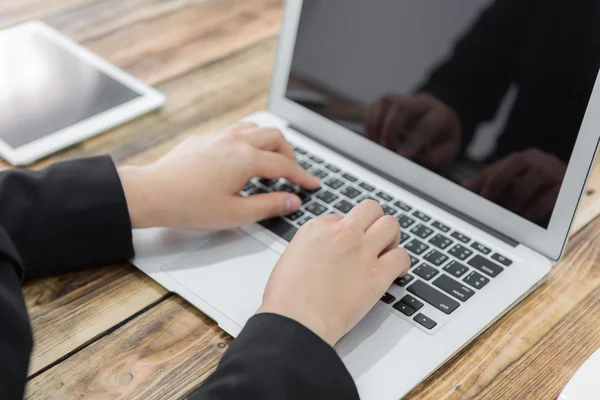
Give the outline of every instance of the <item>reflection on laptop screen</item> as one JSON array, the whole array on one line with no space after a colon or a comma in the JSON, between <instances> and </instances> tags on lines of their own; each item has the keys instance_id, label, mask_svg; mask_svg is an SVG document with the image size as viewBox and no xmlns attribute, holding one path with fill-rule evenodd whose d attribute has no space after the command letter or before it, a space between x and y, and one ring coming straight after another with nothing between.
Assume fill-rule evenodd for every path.
<instances>
[{"instance_id":1,"label":"reflection on laptop screen","mask_svg":"<svg viewBox=\"0 0 600 400\"><path fill-rule=\"evenodd\" d=\"M600 61L600 2L578 0L567 4L557 0L430 0L426 1L352 0L305 0L303 7L287 93L288 98L451 180L544 228L548 226L598 72Z\"/></svg>"}]
</instances>

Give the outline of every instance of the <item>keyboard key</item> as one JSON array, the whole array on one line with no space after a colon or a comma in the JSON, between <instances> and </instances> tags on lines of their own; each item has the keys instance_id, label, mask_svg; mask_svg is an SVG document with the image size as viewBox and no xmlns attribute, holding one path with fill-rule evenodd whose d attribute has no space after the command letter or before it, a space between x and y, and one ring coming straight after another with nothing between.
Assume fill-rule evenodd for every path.
<instances>
[{"instance_id":1,"label":"keyboard key","mask_svg":"<svg viewBox=\"0 0 600 400\"><path fill-rule=\"evenodd\" d=\"M310 159L315 162L319 164L321 164L325 161L324 160L318 157L313 155L314 156L310 156Z\"/></svg>"},{"instance_id":2,"label":"keyboard key","mask_svg":"<svg viewBox=\"0 0 600 400\"><path fill-rule=\"evenodd\" d=\"M456 301L425 283L421 281L417 280L412 285L407 288L407 291L422 299L444 313L449 315L461 305Z\"/></svg>"},{"instance_id":3,"label":"keyboard key","mask_svg":"<svg viewBox=\"0 0 600 400\"><path fill-rule=\"evenodd\" d=\"M403 229L406 229L413 225L415 222L415 220L407 216L407 215L402 214L396 218L400 225Z\"/></svg>"},{"instance_id":4,"label":"keyboard key","mask_svg":"<svg viewBox=\"0 0 600 400\"><path fill-rule=\"evenodd\" d=\"M404 277L396 279L394 282L399 286L401 287L405 287L408 284L413 280L414 280L414 277L409 274L408 274L404 276Z\"/></svg>"},{"instance_id":5,"label":"keyboard key","mask_svg":"<svg viewBox=\"0 0 600 400\"><path fill-rule=\"evenodd\" d=\"M437 323L420 312L419 314L414 317L414 321L415 321L429 330L433 329L437 324Z\"/></svg>"},{"instance_id":6,"label":"keyboard key","mask_svg":"<svg viewBox=\"0 0 600 400\"><path fill-rule=\"evenodd\" d=\"M467 248L464 247L458 244L448 251L451 255L459 259L460 260L465 260L470 256L474 253L473 252Z\"/></svg>"},{"instance_id":7,"label":"keyboard key","mask_svg":"<svg viewBox=\"0 0 600 400\"><path fill-rule=\"evenodd\" d=\"M268 193L265 189L257 187L258 188L256 188L248 193L248 195L255 195L264 194Z\"/></svg>"},{"instance_id":8,"label":"keyboard key","mask_svg":"<svg viewBox=\"0 0 600 400\"><path fill-rule=\"evenodd\" d=\"M463 280L464 282L477 289L480 289L487 285L490 281L489 279L478 273L474 271Z\"/></svg>"},{"instance_id":9,"label":"keyboard key","mask_svg":"<svg viewBox=\"0 0 600 400\"><path fill-rule=\"evenodd\" d=\"M381 191L380 191L375 195L378 197L388 202L389 202L393 200L393 197L386 193Z\"/></svg>"},{"instance_id":10,"label":"keyboard key","mask_svg":"<svg viewBox=\"0 0 600 400\"><path fill-rule=\"evenodd\" d=\"M389 304L393 303L396 299L394 296L388 293L384 293L386 294L381 298L381 301L387 304Z\"/></svg>"},{"instance_id":11,"label":"keyboard key","mask_svg":"<svg viewBox=\"0 0 600 400\"><path fill-rule=\"evenodd\" d=\"M313 165L312 164L305 160L302 160L297 163L304 169L307 170L311 168L312 168Z\"/></svg>"},{"instance_id":12,"label":"keyboard key","mask_svg":"<svg viewBox=\"0 0 600 400\"><path fill-rule=\"evenodd\" d=\"M398 211L391 207L386 205L382 205L383 210L385 215L389 215L391 216L395 215Z\"/></svg>"},{"instance_id":13,"label":"keyboard key","mask_svg":"<svg viewBox=\"0 0 600 400\"><path fill-rule=\"evenodd\" d=\"M354 205L344 200L342 200L333 207L335 208L344 214L346 214L351 211L354 207Z\"/></svg>"},{"instance_id":14,"label":"keyboard key","mask_svg":"<svg viewBox=\"0 0 600 400\"><path fill-rule=\"evenodd\" d=\"M359 195L363 193L353 187L349 186L345 187L340 193L351 199L353 199L359 196Z\"/></svg>"},{"instance_id":15,"label":"keyboard key","mask_svg":"<svg viewBox=\"0 0 600 400\"><path fill-rule=\"evenodd\" d=\"M413 239L412 241L405 245L405 249L406 249L416 254L416 255L420 255L430 248L430 247L416 239Z\"/></svg>"},{"instance_id":16,"label":"keyboard key","mask_svg":"<svg viewBox=\"0 0 600 400\"><path fill-rule=\"evenodd\" d=\"M423 279L429 281L439 273L439 271L425 263L422 263L422 264L413 270L412 272Z\"/></svg>"},{"instance_id":17,"label":"keyboard key","mask_svg":"<svg viewBox=\"0 0 600 400\"><path fill-rule=\"evenodd\" d=\"M306 192L307 191L302 191L297 194L298 196L301 200L303 205L306 204L312 200L312 195Z\"/></svg>"},{"instance_id":18,"label":"keyboard key","mask_svg":"<svg viewBox=\"0 0 600 400\"><path fill-rule=\"evenodd\" d=\"M375 189L376 188L364 182L363 182L359 184L360 187L368 191L369 192L373 192Z\"/></svg>"},{"instance_id":19,"label":"keyboard key","mask_svg":"<svg viewBox=\"0 0 600 400\"><path fill-rule=\"evenodd\" d=\"M411 232L412 233L421 238L424 239L431 235L433 232L433 230L422 224L419 224L412 229Z\"/></svg>"},{"instance_id":20,"label":"keyboard key","mask_svg":"<svg viewBox=\"0 0 600 400\"><path fill-rule=\"evenodd\" d=\"M328 176L329 174L326 172L320 169L316 169L316 170L311 172L312 175L321 179L322 179Z\"/></svg>"},{"instance_id":21,"label":"keyboard key","mask_svg":"<svg viewBox=\"0 0 600 400\"><path fill-rule=\"evenodd\" d=\"M447 266L443 268L444 270L453 276L460 278L462 276L468 271L468 268L462 264L456 261L452 260Z\"/></svg>"},{"instance_id":22,"label":"keyboard key","mask_svg":"<svg viewBox=\"0 0 600 400\"><path fill-rule=\"evenodd\" d=\"M491 251L492 250L483 245L477 242L475 242L471 244L471 248L473 248L482 253L486 255L490 253Z\"/></svg>"},{"instance_id":23,"label":"keyboard key","mask_svg":"<svg viewBox=\"0 0 600 400\"><path fill-rule=\"evenodd\" d=\"M432 250L431 252L427 254L424 258L436 266L440 266L444 264L449 258L448 256L436 250Z\"/></svg>"},{"instance_id":24,"label":"keyboard key","mask_svg":"<svg viewBox=\"0 0 600 400\"><path fill-rule=\"evenodd\" d=\"M308 211L316 216L320 216L321 215L327 211L327 208L319 203L315 202L314 202L304 208Z\"/></svg>"},{"instance_id":25,"label":"keyboard key","mask_svg":"<svg viewBox=\"0 0 600 400\"><path fill-rule=\"evenodd\" d=\"M261 221L260 224L267 229L272 232L289 242L292 240L298 229L289 223L280 218L274 218L263 221Z\"/></svg>"},{"instance_id":26,"label":"keyboard key","mask_svg":"<svg viewBox=\"0 0 600 400\"><path fill-rule=\"evenodd\" d=\"M496 253L491 256L491 258L494 260L499 262L505 266L509 266L513 264L512 260L508 259L505 257L497 253Z\"/></svg>"},{"instance_id":27,"label":"keyboard key","mask_svg":"<svg viewBox=\"0 0 600 400\"><path fill-rule=\"evenodd\" d=\"M393 308L405 315L409 317L413 315L413 314L417 311L400 301L395 304L394 304Z\"/></svg>"},{"instance_id":28,"label":"keyboard key","mask_svg":"<svg viewBox=\"0 0 600 400\"><path fill-rule=\"evenodd\" d=\"M298 153L302 155L307 155L307 151L299 147L295 147L294 149L296 153Z\"/></svg>"},{"instance_id":29,"label":"keyboard key","mask_svg":"<svg viewBox=\"0 0 600 400\"><path fill-rule=\"evenodd\" d=\"M428 222L432 219L429 216L419 211L416 211L412 214L416 217L421 220L425 222Z\"/></svg>"},{"instance_id":30,"label":"keyboard key","mask_svg":"<svg viewBox=\"0 0 600 400\"><path fill-rule=\"evenodd\" d=\"M419 264L420 260L413 256L409 254L409 256L411 264L411 268L413 268L417 265Z\"/></svg>"},{"instance_id":31,"label":"keyboard key","mask_svg":"<svg viewBox=\"0 0 600 400\"><path fill-rule=\"evenodd\" d=\"M340 180L336 178L332 178L325 182L325 184L335 190L340 188L340 187L344 185L344 183Z\"/></svg>"},{"instance_id":32,"label":"keyboard key","mask_svg":"<svg viewBox=\"0 0 600 400\"><path fill-rule=\"evenodd\" d=\"M432 226L440 230L445 233L447 233L449 232L451 228L443 224L438 221L436 221L432 223Z\"/></svg>"},{"instance_id":33,"label":"keyboard key","mask_svg":"<svg viewBox=\"0 0 600 400\"><path fill-rule=\"evenodd\" d=\"M474 256L468 263L468 264L480 271L492 277L495 277L501 273L504 269L500 266L489 260L479 255Z\"/></svg>"},{"instance_id":34,"label":"keyboard key","mask_svg":"<svg viewBox=\"0 0 600 400\"><path fill-rule=\"evenodd\" d=\"M423 303L413 297L409 295L405 295L400 301L405 304L416 310L417 310L421 309L424 305Z\"/></svg>"},{"instance_id":35,"label":"keyboard key","mask_svg":"<svg viewBox=\"0 0 600 400\"><path fill-rule=\"evenodd\" d=\"M280 183L273 188L274 191L279 192L295 193L297 191L296 188L293 187L284 183Z\"/></svg>"},{"instance_id":36,"label":"keyboard key","mask_svg":"<svg viewBox=\"0 0 600 400\"><path fill-rule=\"evenodd\" d=\"M344 173L342 176L342 177L351 182L354 183L358 181L358 179L352 175L348 174L349 173Z\"/></svg>"},{"instance_id":37,"label":"keyboard key","mask_svg":"<svg viewBox=\"0 0 600 400\"><path fill-rule=\"evenodd\" d=\"M321 200L327 204L329 204L338 199L340 197L328 191L324 191L317 196L317 198Z\"/></svg>"},{"instance_id":38,"label":"keyboard key","mask_svg":"<svg viewBox=\"0 0 600 400\"><path fill-rule=\"evenodd\" d=\"M453 242L453 241L446 237L440 234L438 234L428 241L430 243L439 248L443 250L450 246Z\"/></svg>"},{"instance_id":39,"label":"keyboard key","mask_svg":"<svg viewBox=\"0 0 600 400\"><path fill-rule=\"evenodd\" d=\"M258 182L264 186L268 187L272 187L279 183L279 179L259 179Z\"/></svg>"},{"instance_id":40,"label":"keyboard key","mask_svg":"<svg viewBox=\"0 0 600 400\"><path fill-rule=\"evenodd\" d=\"M255 184L250 181L248 181L245 185L243 189L241 190L244 192L248 192L253 190L257 188Z\"/></svg>"},{"instance_id":41,"label":"keyboard key","mask_svg":"<svg viewBox=\"0 0 600 400\"><path fill-rule=\"evenodd\" d=\"M300 211L298 211L294 213L287 216L286 218L292 221L295 221L299 219L304 216L304 212Z\"/></svg>"},{"instance_id":42,"label":"keyboard key","mask_svg":"<svg viewBox=\"0 0 600 400\"><path fill-rule=\"evenodd\" d=\"M464 243L466 243L470 242L471 239L468 237L459 232L456 231L451 234L452 238L453 237Z\"/></svg>"},{"instance_id":43,"label":"keyboard key","mask_svg":"<svg viewBox=\"0 0 600 400\"><path fill-rule=\"evenodd\" d=\"M335 166L331 164L329 164L325 167L332 172L337 173L339 173L341 170Z\"/></svg>"},{"instance_id":44,"label":"keyboard key","mask_svg":"<svg viewBox=\"0 0 600 400\"><path fill-rule=\"evenodd\" d=\"M408 212L412 210L412 207L411 207L405 203L401 201L396 201L395 203L394 201L394 206L395 206L401 209L406 212Z\"/></svg>"},{"instance_id":45,"label":"keyboard key","mask_svg":"<svg viewBox=\"0 0 600 400\"><path fill-rule=\"evenodd\" d=\"M410 238L410 236L403 231L401 231L400 245L401 244L403 243Z\"/></svg>"},{"instance_id":46,"label":"keyboard key","mask_svg":"<svg viewBox=\"0 0 600 400\"><path fill-rule=\"evenodd\" d=\"M433 282L433 286L434 285L441 289L441 290L462 301L467 301L475 292L471 289L459 283L446 275L443 274Z\"/></svg>"},{"instance_id":47,"label":"keyboard key","mask_svg":"<svg viewBox=\"0 0 600 400\"><path fill-rule=\"evenodd\" d=\"M298 222L296 223L300 226L302 226L311 220L312 220L312 217L309 216L305 218Z\"/></svg>"}]
</instances>

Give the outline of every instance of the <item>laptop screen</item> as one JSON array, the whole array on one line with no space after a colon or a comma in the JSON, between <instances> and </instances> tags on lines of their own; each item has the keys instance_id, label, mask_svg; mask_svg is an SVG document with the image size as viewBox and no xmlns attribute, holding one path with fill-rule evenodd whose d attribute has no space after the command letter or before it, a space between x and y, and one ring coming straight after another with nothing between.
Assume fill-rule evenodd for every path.
<instances>
[{"instance_id":1,"label":"laptop screen","mask_svg":"<svg viewBox=\"0 0 600 400\"><path fill-rule=\"evenodd\" d=\"M361 135L544 228L548 226L598 73L600 62L600 2L583 0L568 2L553 0L435 0L419 1L397 0L304 0L286 96L291 100Z\"/></svg>"}]
</instances>

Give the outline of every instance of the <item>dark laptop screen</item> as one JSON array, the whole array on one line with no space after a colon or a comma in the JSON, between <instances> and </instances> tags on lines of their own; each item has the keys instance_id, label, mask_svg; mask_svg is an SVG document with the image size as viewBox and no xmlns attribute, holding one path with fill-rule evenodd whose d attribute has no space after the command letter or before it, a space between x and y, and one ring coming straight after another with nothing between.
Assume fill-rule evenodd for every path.
<instances>
[{"instance_id":1,"label":"dark laptop screen","mask_svg":"<svg viewBox=\"0 0 600 400\"><path fill-rule=\"evenodd\" d=\"M304 0L287 93L288 98L336 122L543 227L547 229L598 73L600 59L600 2L591 0L460 0Z\"/></svg>"}]
</instances>

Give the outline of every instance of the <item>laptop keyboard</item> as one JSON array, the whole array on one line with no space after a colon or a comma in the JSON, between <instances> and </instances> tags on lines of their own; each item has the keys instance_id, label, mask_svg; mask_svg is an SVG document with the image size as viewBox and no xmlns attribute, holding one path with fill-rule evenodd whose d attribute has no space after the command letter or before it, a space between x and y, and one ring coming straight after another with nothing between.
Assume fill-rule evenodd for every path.
<instances>
[{"instance_id":1,"label":"laptop keyboard","mask_svg":"<svg viewBox=\"0 0 600 400\"><path fill-rule=\"evenodd\" d=\"M394 216L402 228L400 245L408 250L411 261L411 269L405 277L397 279L394 284L404 289L407 294L398 299L388 292L380 300L427 331L433 330L438 324L435 320L426 315L423 310L425 302L448 316L457 310L513 263L509 259L447 225L431 217L401 200L350 174L301 148L294 147L299 165L313 175L318 176L322 182L321 188L310 192L284 180L251 179L242 190L243 196L279 191L283 191L297 194L303 201L301 209L292 215L259 222L262 226L287 241L291 241L299 228L313 218L332 213L345 215L361 202L370 199L378 201L386 214Z\"/></svg>"}]
</instances>

